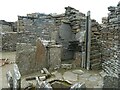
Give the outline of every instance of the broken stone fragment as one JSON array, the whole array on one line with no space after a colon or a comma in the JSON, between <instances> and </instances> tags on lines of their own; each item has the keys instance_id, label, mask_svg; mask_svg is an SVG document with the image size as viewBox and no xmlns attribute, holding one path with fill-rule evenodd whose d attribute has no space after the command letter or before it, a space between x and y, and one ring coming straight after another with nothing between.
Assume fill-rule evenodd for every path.
<instances>
[{"instance_id":1,"label":"broken stone fragment","mask_svg":"<svg viewBox=\"0 0 120 90\"><path fill-rule=\"evenodd\" d=\"M37 83L36 86L36 90L42 89L45 90L53 90L53 89L49 83L45 81L41 81Z\"/></svg>"},{"instance_id":2,"label":"broken stone fragment","mask_svg":"<svg viewBox=\"0 0 120 90\"><path fill-rule=\"evenodd\" d=\"M59 88L63 89L61 88L68 88L70 87L64 84L65 83L54 81L56 82L53 82L51 86L55 89Z\"/></svg>"},{"instance_id":3,"label":"broken stone fragment","mask_svg":"<svg viewBox=\"0 0 120 90\"><path fill-rule=\"evenodd\" d=\"M18 64L14 64L13 75L13 88L17 88L19 90L21 89L21 73L20 75L19 69L17 65Z\"/></svg>"},{"instance_id":4,"label":"broken stone fragment","mask_svg":"<svg viewBox=\"0 0 120 90\"><path fill-rule=\"evenodd\" d=\"M71 86L70 90L86 90L86 88L85 83L79 83L81 82L77 83L72 86Z\"/></svg>"},{"instance_id":5,"label":"broken stone fragment","mask_svg":"<svg viewBox=\"0 0 120 90\"><path fill-rule=\"evenodd\" d=\"M68 69L66 70L72 69L72 64L62 64L61 67L63 69Z\"/></svg>"},{"instance_id":6,"label":"broken stone fragment","mask_svg":"<svg viewBox=\"0 0 120 90\"><path fill-rule=\"evenodd\" d=\"M8 87L12 90L13 88L13 77L10 71L9 70L6 74L7 81L8 83Z\"/></svg>"},{"instance_id":7,"label":"broken stone fragment","mask_svg":"<svg viewBox=\"0 0 120 90\"><path fill-rule=\"evenodd\" d=\"M73 70L72 72L75 74L81 75L85 73L81 70Z\"/></svg>"},{"instance_id":8,"label":"broken stone fragment","mask_svg":"<svg viewBox=\"0 0 120 90\"><path fill-rule=\"evenodd\" d=\"M111 6L107 8L109 9L108 10L113 12L114 10L115 12L115 7Z\"/></svg>"},{"instance_id":9,"label":"broken stone fragment","mask_svg":"<svg viewBox=\"0 0 120 90\"><path fill-rule=\"evenodd\" d=\"M77 79L78 75L73 73L74 72L68 71L66 71L63 75L64 80L68 80L72 82L79 80Z\"/></svg>"},{"instance_id":10,"label":"broken stone fragment","mask_svg":"<svg viewBox=\"0 0 120 90\"><path fill-rule=\"evenodd\" d=\"M4 66L5 64L9 64L10 63L7 58L5 59L0 59L0 66Z\"/></svg>"},{"instance_id":11,"label":"broken stone fragment","mask_svg":"<svg viewBox=\"0 0 120 90\"><path fill-rule=\"evenodd\" d=\"M44 73L48 75L46 76L51 76L51 73L45 68L43 68Z\"/></svg>"}]
</instances>

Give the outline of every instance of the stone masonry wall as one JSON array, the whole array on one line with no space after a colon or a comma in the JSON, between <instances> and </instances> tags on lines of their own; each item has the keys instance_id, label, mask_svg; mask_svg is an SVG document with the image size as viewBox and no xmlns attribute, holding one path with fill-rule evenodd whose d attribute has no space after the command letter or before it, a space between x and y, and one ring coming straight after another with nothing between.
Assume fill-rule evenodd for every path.
<instances>
[{"instance_id":1,"label":"stone masonry wall","mask_svg":"<svg viewBox=\"0 0 120 90\"><path fill-rule=\"evenodd\" d=\"M102 52L103 66L102 64L103 68L103 69L107 74L104 78L104 88L119 88L120 90L120 74L119 76L120 72L120 1L117 6L117 7L112 6L108 7L109 12L110 11L108 15L108 20L107 27L102 29L101 31L102 33Z\"/></svg>"}]
</instances>

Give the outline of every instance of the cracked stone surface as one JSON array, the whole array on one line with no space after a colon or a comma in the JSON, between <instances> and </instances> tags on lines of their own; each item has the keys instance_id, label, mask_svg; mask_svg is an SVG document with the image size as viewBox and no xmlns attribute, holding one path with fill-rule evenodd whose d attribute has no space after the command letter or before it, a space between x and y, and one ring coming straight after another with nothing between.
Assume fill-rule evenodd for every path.
<instances>
[{"instance_id":1,"label":"cracked stone surface","mask_svg":"<svg viewBox=\"0 0 120 90\"><path fill-rule=\"evenodd\" d=\"M51 74L55 75L55 78L58 79L63 79L63 78L62 74L57 71L56 71Z\"/></svg>"},{"instance_id":2,"label":"cracked stone surface","mask_svg":"<svg viewBox=\"0 0 120 90\"><path fill-rule=\"evenodd\" d=\"M66 71L63 75L64 80L77 81L77 74L75 74L70 71Z\"/></svg>"}]
</instances>

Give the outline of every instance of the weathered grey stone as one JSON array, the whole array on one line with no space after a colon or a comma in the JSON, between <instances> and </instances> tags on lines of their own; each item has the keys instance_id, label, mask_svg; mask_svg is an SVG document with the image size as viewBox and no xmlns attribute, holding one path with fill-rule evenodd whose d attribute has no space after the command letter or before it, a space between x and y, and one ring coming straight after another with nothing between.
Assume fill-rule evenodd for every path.
<instances>
[{"instance_id":1,"label":"weathered grey stone","mask_svg":"<svg viewBox=\"0 0 120 90\"><path fill-rule=\"evenodd\" d=\"M80 52L76 52L74 56L74 59L72 63L73 67L73 68L80 67L81 67L82 60L82 56Z\"/></svg>"},{"instance_id":2,"label":"weathered grey stone","mask_svg":"<svg viewBox=\"0 0 120 90\"><path fill-rule=\"evenodd\" d=\"M120 81L120 79L116 77L110 76L105 76L104 79L104 84L103 88L114 88L119 89L120 87L119 79Z\"/></svg>"},{"instance_id":3,"label":"weathered grey stone","mask_svg":"<svg viewBox=\"0 0 120 90\"><path fill-rule=\"evenodd\" d=\"M61 80L63 79L62 74L57 71L56 71L51 74L55 75L55 78Z\"/></svg>"},{"instance_id":4,"label":"weathered grey stone","mask_svg":"<svg viewBox=\"0 0 120 90\"><path fill-rule=\"evenodd\" d=\"M61 64L61 68L64 69L68 69L66 70L72 69L72 64Z\"/></svg>"},{"instance_id":5,"label":"weathered grey stone","mask_svg":"<svg viewBox=\"0 0 120 90\"><path fill-rule=\"evenodd\" d=\"M73 74L76 74L81 75L85 73L81 70L75 70L71 72L75 73Z\"/></svg>"},{"instance_id":6,"label":"weathered grey stone","mask_svg":"<svg viewBox=\"0 0 120 90\"><path fill-rule=\"evenodd\" d=\"M104 71L101 71L100 74L103 78L104 77L107 75Z\"/></svg>"},{"instance_id":7,"label":"weathered grey stone","mask_svg":"<svg viewBox=\"0 0 120 90\"><path fill-rule=\"evenodd\" d=\"M15 51L16 50L17 36L18 34L15 32L6 32L2 34L2 50L5 51Z\"/></svg>"},{"instance_id":8,"label":"weathered grey stone","mask_svg":"<svg viewBox=\"0 0 120 90\"><path fill-rule=\"evenodd\" d=\"M51 45L47 47L47 56L48 66L50 70L54 70L56 67L60 67L61 65L61 47L62 49L61 45Z\"/></svg>"},{"instance_id":9,"label":"weathered grey stone","mask_svg":"<svg viewBox=\"0 0 120 90\"><path fill-rule=\"evenodd\" d=\"M103 42L102 49L102 57L104 58L101 58L105 61L103 61L104 63L102 65L103 69L105 72L106 73L112 77L112 76L115 77L119 77L120 70L119 61L120 58L119 57L120 48L119 50L120 47L119 46L120 42L119 44L120 40L119 38L120 36L120 32L117 30L119 30L119 26L120 24L119 19L118 19L120 14L117 12L120 12L116 9L120 6L118 5L117 7L113 7L111 6L107 9L110 11L108 16L108 20L107 27L109 28L105 28L103 32L102 30L102 44Z\"/></svg>"},{"instance_id":10,"label":"weathered grey stone","mask_svg":"<svg viewBox=\"0 0 120 90\"><path fill-rule=\"evenodd\" d=\"M85 90L86 88L85 83L78 83L74 84L73 86L71 86L70 90L77 90L75 89L79 90L83 90L84 89Z\"/></svg>"},{"instance_id":11,"label":"weathered grey stone","mask_svg":"<svg viewBox=\"0 0 120 90\"><path fill-rule=\"evenodd\" d=\"M34 71L35 69L35 61L34 63L35 59L35 49L33 48L34 49L29 49L22 51L17 52L16 58L16 62L20 70L20 72L22 75L29 74L29 73ZM31 66L31 64L32 64L32 65Z\"/></svg>"},{"instance_id":12,"label":"weathered grey stone","mask_svg":"<svg viewBox=\"0 0 120 90\"><path fill-rule=\"evenodd\" d=\"M11 32L16 31L15 28L16 30L15 26L15 23L13 22L8 22L4 20L0 20L0 32Z\"/></svg>"},{"instance_id":13,"label":"weathered grey stone","mask_svg":"<svg viewBox=\"0 0 120 90\"><path fill-rule=\"evenodd\" d=\"M99 79L95 76L91 76L88 80L92 82L93 81L97 81Z\"/></svg>"},{"instance_id":14,"label":"weathered grey stone","mask_svg":"<svg viewBox=\"0 0 120 90\"><path fill-rule=\"evenodd\" d=\"M75 74L69 71L68 71L64 73L63 76L64 80L75 81L77 81L77 74Z\"/></svg>"},{"instance_id":15,"label":"weathered grey stone","mask_svg":"<svg viewBox=\"0 0 120 90\"><path fill-rule=\"evenodd\" d=\"M63 90L63 88L66 89L70 87L70 85L65 84L65 81L62 82L58 81L54 81L51 85L53 88L54 89L62 88Z\"/></svg>"},{"instance_id":16,"label":"weathered grey stone","mask_svg":"<svg viewBox=\"0 0 120 90\"><path fill-rule=\"evenodd\" d=\"M88 77L93 76L89 73L85 73L83 74L79 77L86 78L90 78Z\"/></svg>"},{"instance_id":17,"label":"weathered grey stone","mask_svg":"<svg viewBox=\"0 0 120 90\"><path fill-rule=\"evenodd\" d=\"M42 89L45 90L53 90L53 89L49 83L45 81L38 81L36 85L36 90Z\"/></svg>"},{"instance_id":18,"label":"weathered grey stone","mask_svg":"<svg viewBox=\"0 0 120 90\"><path fill-rule=\"evenodd\" d=\"M108 19L107 28L104 28L102 31L102 59L104 60L102 66L103 69L106 74L106 76L104 76L104 88L119 88L120 84L119 86L119 81L120 75L119 77L120 69L119 62L120 58L119 56L120 48L119 50L120 38L119 40L120 36L119 27L120 23L119 20L119 16L120 14L118 8L119 8L119 4L117 7L113 7L111 6L107 9L110 11L108 15Z\"/></svg>"},{"instance_id":19,"label":"weathered grey stone","mask_svg":"<svg viewBox=\"0 0 120 90\"><path fill-rule=\"evenodd\" d=\"M13 89L13 77L11 72L9 70L6 74L7 82L10 89Z\"/></svg>"},{"instance_id":20,"label":"weathered grey stone","mask_svg":"<svg viewBox=\"0 0 120 90\"><path fill-rule=\"evenodd\" d=\"M36 45L36 47L35 47L31 45L29 43L27 48L27 44L19 44L19 45L17 52L16 58L16 62L19 68L22 75L24 75L35 72L39 71L43 68L46 67L46 55L45 48L40 40L38 38ZM21 47L20 45L22 45L22 46L21 51L19 47Z\"/></svg>"},{"instance_id":21,"label":"weathered grey stone","mask_svg":"<svg viewBox=\"0 0 120 90\"><path fill-rule=\"evenodd\" d=\"M13 75L13 89L17 89L20 90L21 88L21 75L19 71L19 69L17 65L18 64L14 64Z\"/></svg>"}]
</instances>

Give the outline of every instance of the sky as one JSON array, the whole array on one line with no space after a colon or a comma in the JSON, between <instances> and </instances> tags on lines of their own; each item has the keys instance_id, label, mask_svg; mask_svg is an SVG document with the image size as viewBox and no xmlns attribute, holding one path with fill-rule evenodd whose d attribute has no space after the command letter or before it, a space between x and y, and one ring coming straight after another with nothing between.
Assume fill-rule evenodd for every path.
<instances>
[{"instance_id":1,"label":"sky","mask_svg":"<svg viewBox=\"0 0 120 90\"><path fill-rule=\"evenodd\" d=\"M117 5L120 0L0 0L0 20L13 21L17 21L17 17L18 15L22 16L26 16L26 14L38 12L39 13L44 13L48 14L52 13L56 13L60 14L65 12L64 6L65 7L70 6L86 14L87 14L87 11L91 10L91 17L92 19L96 19L100 24L101 22L101 18L107 16L108 14L108 9L106 9L110 6L117 6Z\"/></svg>"}]
</instances>

